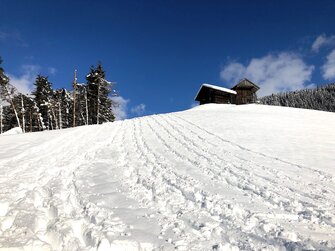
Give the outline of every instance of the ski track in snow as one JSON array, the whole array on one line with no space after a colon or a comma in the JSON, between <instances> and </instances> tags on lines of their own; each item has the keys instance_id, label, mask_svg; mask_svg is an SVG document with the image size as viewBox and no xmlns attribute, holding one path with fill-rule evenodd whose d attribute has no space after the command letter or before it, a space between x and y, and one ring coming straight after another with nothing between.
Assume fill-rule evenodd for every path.
<instances>
[{"instance_id":1,"label":"ski track in snow","mask_svg":"<svg viewBox=\"0 0 335 251\"><path fill-rule=\"evenodd\" d=\"M256 151L225 138L183 116L183 112L160 115L156 115L100 125L64 130L48 139L47 133L34 134L26 134L25 143L20 144L19 151L12 144L7 150L1 149L0 156L0 250L193 250L335 250L335 180L332 174L318 168L304 165ZM0 139L11 139L7 136Z\"/></svg>"}]
</instances>

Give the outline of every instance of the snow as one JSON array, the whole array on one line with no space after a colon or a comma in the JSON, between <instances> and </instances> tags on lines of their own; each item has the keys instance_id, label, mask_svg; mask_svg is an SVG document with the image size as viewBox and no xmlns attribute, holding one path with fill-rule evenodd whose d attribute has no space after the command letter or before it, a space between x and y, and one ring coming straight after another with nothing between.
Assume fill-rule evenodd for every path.
<instances>
[{"instance_id":1,"label":"snow","mask_svg":"<svg viewBox=\"0 0 335 251\"><path fill-rule=\"evenodd\" d=\"M217 90L233 94L237 95L235 94L237 94L236 91L222 87L210 84L209 84L206 83L202 84L197 93L195 97L195 98L197 97L199 93L202 88L203 87L207 87Z\"/></svg>"},{"instance_id":2,"label":"snow","mask_svg":"<svg viewBox=\"0 0 335 251\"><path fill-rule=\"evenodd\" d=\"M7 131L2 134L0 134L0 136L3 135L9 135L20 134L22 133L22 129L20 127L17 127L13 128Z\"/></svg>"},{"instance_id":3,"label":"snow","mask_svg":"<svg viewBox=\"0 0 335 251\"><path fill-rule=\"evenodd\" d=\"M0 250L218 250L335 250L335 136L333 129L335 122L335 114L309 110L258 105L219 105L211 104L176 113L149 116L93 126L85 126L63 130L15 135L0 137Z\"/></svg>"}]
</instances>

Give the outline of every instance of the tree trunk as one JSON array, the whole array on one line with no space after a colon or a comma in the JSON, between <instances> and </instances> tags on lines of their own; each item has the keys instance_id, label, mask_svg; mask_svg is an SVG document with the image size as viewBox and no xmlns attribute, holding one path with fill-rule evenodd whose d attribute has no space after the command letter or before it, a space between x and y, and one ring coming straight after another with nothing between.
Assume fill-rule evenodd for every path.
<instances>
[{"instance_id":1,"label":"tree trunk","mask_svg":"<svg viewBox=\"0 0 335 251\"><path fill-rule=\"evenodd\" d=\"M16 110L14 103L11 97L10 96L8 89L6 85L4 85L5 91L7 95L9 101L14 111L15 116L17 121L17 125L21 128L21 126L17 111Z\"/></svg>"},{"instance_id":2,"label":"tree trunk","mask_svg":"<svg viewBox=\"0 0 335 251\"><path fill-rule=\"evenodd\" d=\"M55 123L55 129L59 129L59 127L57 117L55 113L54 107L50 102L51 110L51 119L52 119L51 123L53 127L53 120Z\"/></svg>"},{"instance_id":3,"label":"tree trunk","mask_svg":"<svg viewBox=\"0 0 335 251\"><path fill-rule=\"evenodd\" d=\"M4 133L3 132L3 106L4 105L0 104L0 134Z\"/></svg>"},{"instance_id":4,"label":"tree trunk","mask_svg":"<svg viewBox=\"0 0 335 251\"><path fill-rule=\"evenodd\" d=\"M58 102L59 117L59 129L62 129L62 117L61 108L61 104L62 103Z\"/></svg>"},{"instance_id":5,"label":"tree trunk","mask_svg":"<svg viewBox=\"0 0 335 251\"><path fill-rule=\"evenodd\" d=\"M25 133L25 111L24 107L23 98L21 94L21 108L22 122L22 132Z\"/></svg>"},{"instance_id":6,"label":"tree trunk","mask_svg":"<svg viewBox=\"0 0 335 251\"><path fill-rule=\"evenodd\" d=\"M75 70L74 75L74 81L73 86L74 84L73 99L73 127L77 126L76 125L76 85L77 79L76 74L77 70Z\"/></svg>"},{"instance_id":7,"label":"tree trunk","mask_svg":"<svg viewBox=\"0 0 335 251\"><path fill-rule=\"evenodd\" d=\"M100 113L99 115L100 110L99 112L100 104L100 87L99 83L97 83L98 85L97 100L97 124L99 124L99 119Z\"/></svg>"},{"instance_id":8,"label":"tree trunk","mask_svg":"<svg viewBox=\"0 0 335 251\"><path fill-rule=\"evenodd\" d=\"M86 125L88 125L89 121L88 107L87 92L86 87L85 90L85 99L86 113Z\"/></svg>"},{"instance_id":9,"label":"tree trunk","mask_svg":"<svg viewBox=\"0 0 335 251\"><path fill-rule=\"evenodd\" d=\"M32 122L33 124L32 115L32 111L30 108L30 114L29 112L30 118L30 132L33 132L33 127Z\"/></svg>"}]
</instances>

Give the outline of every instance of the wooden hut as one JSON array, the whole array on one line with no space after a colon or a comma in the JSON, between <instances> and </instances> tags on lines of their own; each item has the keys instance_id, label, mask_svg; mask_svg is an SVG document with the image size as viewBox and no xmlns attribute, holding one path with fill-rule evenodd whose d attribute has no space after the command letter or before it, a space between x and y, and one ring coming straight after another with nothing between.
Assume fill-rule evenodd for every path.
<instances>
[{"instance_id":1,"label":"wooden hut","mask_svg":"<svg viewBox=\"0 0 335 251\"><path fill-rule=\"evenodd\" d=\"M230 104L235 104L239 105L242 104L255 103L257 99L256 93L260 88L255 84L248 79L244 78L236 84L233 88L229 89L222 87L209 84L202 84L195 98L196 101L199 101L200 105L209 103Z\"/></svg>"},{"instance_id":2,"label":"wooden hut","mask_svg":"<svg viewBox=\"0 0 335 251\"><path fill-rule=\"evenodd\" d=\"M231 89L236 91L236 103L237 105L244 104L255 103L257 99L256 93L260 88L255 84L249 80L245 78L243 79L233 87Z\"/></svg>"},{"instance_id":3,"label":"wooden hut","mask_svg":"<svg viewBox=\"0 0 335 251\"><path fill-rule=\"evenodd\" d=\"M235 102L236 91L229 89L209 84L202 84L195 98L195 100L200 102L200 105L208 103L231 104L234 104Z\"/></svg>"}]
</instances>

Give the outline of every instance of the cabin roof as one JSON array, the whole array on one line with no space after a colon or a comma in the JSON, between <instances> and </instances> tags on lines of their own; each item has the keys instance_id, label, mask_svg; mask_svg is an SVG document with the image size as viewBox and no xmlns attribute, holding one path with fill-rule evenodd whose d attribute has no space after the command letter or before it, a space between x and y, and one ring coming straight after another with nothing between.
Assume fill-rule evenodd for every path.
<instances>
[{"instance_id":1,"label":"cabin roof","mask_svg":"<svg viewBox=\"0 0 335 251\"><path fill-rule=\"evenodd\" d=\"M199 89L195 97L195 100L197 100L197 98L200 92L203 88L207 88L216 90L232 94L237 94L236 91L222 87L213 85L211 84L203 83Z\"/></svg>"},{"instance_id":2,"label":"cabin roof","mask_svg":"<svg viewBox=\"0 0 335 251\"><path fill-rule=\"evenodd\" d=\"M254 89L256 91L260 89L260 87L259 87L255 84L246 78L245 78L241 80L233 87L231 89L235 90L239 88L247 88Z\"/></svg>"}]
</instances>

